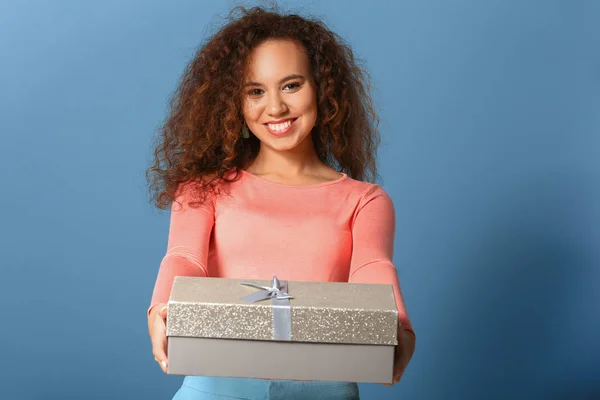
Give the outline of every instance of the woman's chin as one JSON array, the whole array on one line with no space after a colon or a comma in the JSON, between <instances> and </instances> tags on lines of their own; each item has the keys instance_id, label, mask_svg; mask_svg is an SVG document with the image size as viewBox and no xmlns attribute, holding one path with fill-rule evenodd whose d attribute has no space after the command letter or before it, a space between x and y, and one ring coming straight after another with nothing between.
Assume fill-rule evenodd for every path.
<instances>
[{"instance_id":1,"label":"woman's chin","mask_svg":"<svg viewBox=\"0 0 600 400\"><path fill-rule=\"evenodd\" d=\"M300 137L295 131L290 134L278 137L269 134L265 135L267 137L258 137L261 142L261 145L265 145L274 150L283 152L293 150L299 147L307 147L302 144L307 143L311 146L313 146L312 141L310 136L310 132Z\"/></svg>"}]
</instances>

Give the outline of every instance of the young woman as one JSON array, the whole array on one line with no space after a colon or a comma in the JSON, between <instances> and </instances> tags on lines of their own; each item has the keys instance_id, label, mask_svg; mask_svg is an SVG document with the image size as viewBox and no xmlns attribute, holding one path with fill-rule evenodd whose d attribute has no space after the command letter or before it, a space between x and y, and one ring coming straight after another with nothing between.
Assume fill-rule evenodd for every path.
<instances>
[{"instance_id":1,"label":"young woman","mask_svg":"<svg viewBox=\"0 0 600 400\"><path fill-rule=\"evenodd\" d=\"M201 48L186 70L156 148L154 165L147 170L155 204L161 208L171 207L170 229L166 254L160 266L148 314L148 325L155 359L166 373L167 367L165 324L168 298L174 277L178 275L270 280L274 275L288 280L384 283L393 284L399 313L399 336L395 364L395 383L399 380L414 351L415 339L402 297L396 270L392 262L395 221L394 207L388 194L378 185L368 182L376 177L377 115L372 106L366 73L356 65L351 49L321 22L256 8L248 10L240 8L239 13ZM174 399L266 398L305 399L359 399L356 383L282 381L234 378L187 377Z\"/></svg>"}]
</instances>

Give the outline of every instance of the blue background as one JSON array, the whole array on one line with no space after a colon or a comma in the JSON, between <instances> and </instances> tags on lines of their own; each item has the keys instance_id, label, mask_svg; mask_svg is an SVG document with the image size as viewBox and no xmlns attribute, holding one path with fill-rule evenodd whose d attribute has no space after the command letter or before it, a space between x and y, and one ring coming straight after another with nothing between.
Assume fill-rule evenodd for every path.
<instances>
[{"instance_id":1,"label":"blue background","mask_svg":"<svg viewBox=\"0 0 600 400\"><path fill-rule=\"evenodd\" d=\"M282 6L318 16L351 44L372 75L382 119L383 145L380 154L381 182L394 199L397 211L396 262L408 308L418 336L416 353L401 383L395 386L361 385L363 399L600 399L600 55L600 1L469 1L281 1ZM0 146L2 197L0 298L2 302L0 384L1 399L170 399L183 378L164 375L152 359L145 314L168 233L168 214L150 206L143 173L150 160L152 138L165 115L168 98L199 43L218 27L233 1L21 1L0 3Z\"/></svg>"}]
</instances>

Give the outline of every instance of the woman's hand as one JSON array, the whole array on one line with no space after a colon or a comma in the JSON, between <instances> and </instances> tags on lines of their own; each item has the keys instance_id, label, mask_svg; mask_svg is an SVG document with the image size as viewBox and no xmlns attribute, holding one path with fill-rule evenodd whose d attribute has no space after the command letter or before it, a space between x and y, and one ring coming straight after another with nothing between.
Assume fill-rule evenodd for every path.
<instances>
[{"instance_id":1,"label":"woman's hand","mask_svg":"<svg viewBox=\"0 0 600 400\"><path fill-rule=\"evenodd\" d=\"M152 345L152 350L155 361L159 363L163 372L166 374L168 362L167 355L166 319L167 317L167 304L163 303L159 303L153 307L148 317L148 327Z\"/></svg>"},{"instance_id":2,"label":"woman's hand","mask_svg":"<svg viewBox=\"0 0 600 400\"><path fill-rule=\"evenodd\" d=\"M403 357L403 347L401 342L396 346L395 351L394 364L393 379L392 383L384 385L388 386L392 386L394 384L399 382L404 371L405 367L404 363L400 361Z\"/></svg>"},{"instance_id":3,"label":"woman's hand","mask_svg":"<svg viewBox=\"0 0 600 400\"><path fill-rule=\"evenodd\" d=\"M391 384L383 384L386 386L391 386L396 383L399 382L414 352L415 346L415 336L410 332L405 330L401 327L399 327L398 344L395 350L393 381Z\"/></svg>"}]
</instances>

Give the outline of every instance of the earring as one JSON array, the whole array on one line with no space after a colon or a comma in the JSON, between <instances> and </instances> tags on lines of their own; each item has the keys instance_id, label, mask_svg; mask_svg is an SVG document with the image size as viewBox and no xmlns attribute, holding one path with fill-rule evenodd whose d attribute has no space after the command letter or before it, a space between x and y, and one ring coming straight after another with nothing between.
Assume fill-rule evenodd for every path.
<instances>
[{"instance_id":1,"label":"earring","mask_svg":"<svg viewBox=\"0 0 600 400\"><path fill-rule=\"evenodd\" d=\"M247 127L245 123L242 128L242 132L241 134L242 138L246 139L249 138L249 132Z\"/></svg>"}]
</instances>

